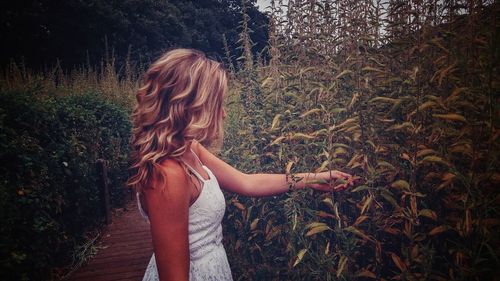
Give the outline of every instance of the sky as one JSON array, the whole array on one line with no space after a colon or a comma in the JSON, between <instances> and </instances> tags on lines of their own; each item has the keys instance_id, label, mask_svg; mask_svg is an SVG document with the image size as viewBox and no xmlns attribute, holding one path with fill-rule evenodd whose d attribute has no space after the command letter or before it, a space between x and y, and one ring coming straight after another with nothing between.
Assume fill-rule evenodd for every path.
<instances>
[{"instance_id":1,"label":"sky","mask_svg":"<svg viewBox=\"0 0 500 281\"><path fill-rule=\"evenodd\" d=\"M270 2L272 1L269 0L257 0L257 5L259 10L263 12L264 12L266 7L269 6L270 6Z\"/></svg>"}]
</instances>

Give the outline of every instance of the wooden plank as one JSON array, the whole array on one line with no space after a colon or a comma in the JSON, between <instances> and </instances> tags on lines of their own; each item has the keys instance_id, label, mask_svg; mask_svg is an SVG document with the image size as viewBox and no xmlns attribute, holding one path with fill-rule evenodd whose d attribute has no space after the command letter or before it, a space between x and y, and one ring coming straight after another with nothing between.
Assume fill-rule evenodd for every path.
<instances>
[{"instance_id":1,"label":"wooden plank","mask_svg":"<svg viewBox=\"0 0 500 281\"><path fill-rule=\"evenodd\" d=\"M138 249L126 250L128 249L122 250L120 249L115 252L103 253L100 255L104 258L110 258L114 257L118 259L125 259L133 257L136 255L143 255L146 253L153 252L146 249ZM96 260L100 257L95 257Z\"/></svg>"},{"instance_id":2,"label":"wooden plank","mask_svg":"<svg viewBox=\"0 0 500 281\"><path fill-rule=\"evenodd\" d=\"M99 270L103 268L108 268L112 266L116 266L118 267L122 266L135 265L143 265L143 266L148 264L151 257L152 256L143 256L143 257L131 259L123 260L109 260L96 263L95 261L92 265L92 269Z\"/></svg>"},{"instance_id":3,"label":"wooden plank","mask_svg":"<svg viewBox=\"0 0 500 281\"><path fill-rule=\"evenodd\" d=\"M92 266L97 266L101 264L106 264L112 262L121 262L121 260L117 260L117 258L115 257L99 257L101 258L92 260ZM139 255L140 254L135 255L134 258L127 259L125 260L133 262L136 261L146 261L148 262L152 255L152 251L151 253L148 251L143 254Z\"/></svg>"},{"instance_id":4,"label":"wooden plank","mask_svg":"<svg viewBox=\"0 0 500 281\"><path fill-rule=\"evenodd\" d=\"M123 211L120 211L119 215L114 214L112 221L104 230L101 239L97 245L104 248L99 250L95 257L87 264L71 275L67 280L81 281L85 280L100 281L128 280L131 281L136 280L141 281L152 254L153 250L149 224L142 218L135 205L135 201L131 201Z\"/></svg>"},{"instance_id":5,"label":"wooden plank","mask_svg":"<svg viewBox=\"0 0 500 281\"><path fill-rule=\"evenodd\" d=\"M113 232L111 234L111 236L120 236L125 238L130 236L131 237L137 237L150 236L150 230L148 226L147 229L142 230L134 232L130 229L120 230L113 229L109 231ZM132 226L128 226L129 228L132 227L143 227L141 226L134 225ZM104 238L108 238L110 237L106 237Z\"/></svg>"},{"instance_id":6,"label":"wooden plank","mask_svg":"<svg viewBox=\"0 0 500 281\"><path fill-rule=\"evenodd\" d=\"M130 278L123 278L123 277L118 279L106 280L109 281L142 281L143 277L143 274L139 275L130 276Z\"/></svg>"},{"instance_id":7,"label":"wooden plank","mask_svg":"<svg viewBox=\"0 0 500 281\"><path fill-rule=\"evenodd\" d=\"M115 243L111 245L109 244L101 245L107 248L99 250L103 253L111 252L115 252L115 248L122 249L128 249L132 250L139 249L150 248L152 247L152 243L143 243L129 244L125 244Z\"/></svg>"},{"instance_id":8,"label":"wooden plank","mask_svg":"<svg viewBox=\"0 0 500 281\"><path fill-rule=\"evenodd\" d=\"M95 281L110 281L128 279L137 276L141 276L136 273L132 272L123 272L125 273L120 273L105 275L89 277L85 277L74 279L76 281L90 281L88 280ZM137 280L142 280L142 277L139 279ZM141 273L144 274L144 272Z\"/></svg>"},{"instance_id":9,"label":"wooden plank","mask_svg":"<svg viewBox=\"0 0 500 281\"><path fill-rule=\"evenodd\" d=\"M91 277L91 281L115 281L119 280L130 279L139 275L132 273L120 273L118 274L111 275L107 275L97 276ZM75 281L89 281L89 279L88 277L85 277L81 278L75 279ZM142 275L140 278L139 278L135 280L141 281L142 279Z\"/></svg>"},{"instance_id":10,"label":"wooden plank","mask_svg":"<svg viewBox=\"0 0 500 281\"><path fill-rule=\"evenodd\" d=\"M146 268L147 264L145 265L139 264L141 265L119 266L112 266L107 268L99 269L94 269L84 272L81 273L74 277L79 278L85 277L89 279L90 279L94 277L104 276L119 275L128 274L136 272L144 272Z\"/></svg>"},{"instance_id":11,"label":"wooden plank","mask_svg":"<svg viewBox=\"0 0 500 281\"><path fill-rule=\"evenodd\" d=\"M123 238L119 236L115 236L119 238L120 239L115 239L113 235L113 239L106 239L109 241L103 241L98 244L103 245L129 245L133 246L141 244L145 245L150 244L152 244L152 241L150 237L149 238L149 233L146 233L141 236L129 237Z\"/></svg>"},{"instance_id":12,"label":"wooden plank","mask_svg":"<svg viewBox=\"0 0 500 281\"><path fill-rule=\"evenodd\" d=\"M110 281L142 281L143 277L143 274L139 275L136 275L132 276L129 278L124 278L122 277L121 279L117 279L109 280Z\"/></svg>"}]
</instances>

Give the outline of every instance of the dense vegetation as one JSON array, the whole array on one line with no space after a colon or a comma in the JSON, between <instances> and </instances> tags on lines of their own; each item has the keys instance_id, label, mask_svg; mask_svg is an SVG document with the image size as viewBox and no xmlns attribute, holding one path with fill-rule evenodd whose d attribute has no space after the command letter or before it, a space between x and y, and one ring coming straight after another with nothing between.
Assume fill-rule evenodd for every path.
<instances>
[{"instance_id":1,"label":"dense vegetation","mask_svg":"<svg viewBox=\"0 0 500 281\"><path fill-rule=\"evenodd\" d=\"M108 160L109 166L109 181L111 200L113 207L123 205L126 194L122 184L126 180L128 160L128 141L130 133L130 126L127 112L93 94L54 98L41 96L34 88L29 92L0 92L0 101L0 203L0 235L2 239L0 243L0 280L43 280L49 276L51 268L79 262L75 251L87 242L85 234L103 222L103 216L96 165L96 160L100 158Z\"/></svg>"},{"instance_id":2,"label":"dense vegetation","mask_svg":"<svg viewBox=\"0 0 500 281\"><path fill-rule=\"evenodd\" d=\"M223 57L225 53L224 48L224 40L235 59L241 52L236 49L238 37L238 28L241 18L242 0L207 0L199 1L173 0L169 1L149 0L136 0L118 1L96 0L79 1L73 0L56 1L50 0L30 0L28 1L3 1L0 5L0 33L4 43L0 47L0 64L8 63L12 59L19 61L23 60L29 66L38 68L54 64L57 58L65 69L84 64L92 65L97 64L106 56L107 48L114 48L114 56L121 63L127 56L132 62L145 63L156 57L167 48L176 47L190 47L199 49L214 57ZM252 37L257 43L253 51L257 54L267 45L267 17L255 8L254 1L247 1L247 12L251 19Z\"/></svg>"},{"instance_id":3,"label":"dense vegetation","mask_svg":"<svg viewBox=\"0 0 500 281\"><path fill-rule=\"evenodd\" d=\"M270 46L272 57L270 65L262 66L253 64L250 55L234 86L224 156L241 170L296 173L300 171L338 169L361 177L362 181L353 189L340 193L318 193L300 190L278 198L252 199L239 196L230 197L225 226L226 245L236 280L485 280L494 280L498 272L500 243L499 196L500 115L498 97L500 91L499 62L500 49L497 18L500 5L465 1L451 1L439 4L434 1L375 1L345 1L288 1L288 11L281 12L282 5L276 5L271 23Z\"/></svg>"}]
</instances>

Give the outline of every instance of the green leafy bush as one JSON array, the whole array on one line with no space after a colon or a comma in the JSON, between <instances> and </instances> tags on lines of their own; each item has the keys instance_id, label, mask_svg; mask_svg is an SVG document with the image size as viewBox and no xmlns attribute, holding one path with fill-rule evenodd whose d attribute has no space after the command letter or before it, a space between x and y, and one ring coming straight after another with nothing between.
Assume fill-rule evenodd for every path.
<instances>
[{"instance_id":1,"label":"green leafy bush","mask_svg":"<svg viewBox=\"0 0 500 281\"><path fill-rule=\"evenodd\" d=\"M36 93L16 92L0 93L0 179L0 235L2 239L0 243L0 255L2 259L0 267L1 280L40 280L50 275L49 268L67 264L72 250L82 242L84 233L100 224L103 220L97 183L98 178L95 163L98 158L108 159L111 200L113 207L124 204L125 194L123 186L127 176L128 143L130 124L125 110L100 99L97 95L70 96L62 98L38 98Z\"/></svg>"}]
</instances>

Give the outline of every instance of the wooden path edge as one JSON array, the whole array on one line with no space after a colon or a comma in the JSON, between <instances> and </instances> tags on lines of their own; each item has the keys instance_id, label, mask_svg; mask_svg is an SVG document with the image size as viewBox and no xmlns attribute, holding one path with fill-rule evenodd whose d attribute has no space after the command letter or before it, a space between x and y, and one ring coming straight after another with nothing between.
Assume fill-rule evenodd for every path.
<instances>
[{"instance_id":1,"label":"wooden path edge","mask_svg":"<svg viewBox=\"0 0 500 281\"><path fill-rule=\"evenodd\" d=\"M96 245L99 250L95 256L86 264L74 272L63 280L72 281L82 281L86 280L99 281L113 281L117 280L132 281L141 281L153 251L149 224L140 214L138 210L136 200L130 200L125 207L113 211L113 215L112 222L103 229L102 235Z\"/></svg>"}]
</instances>

